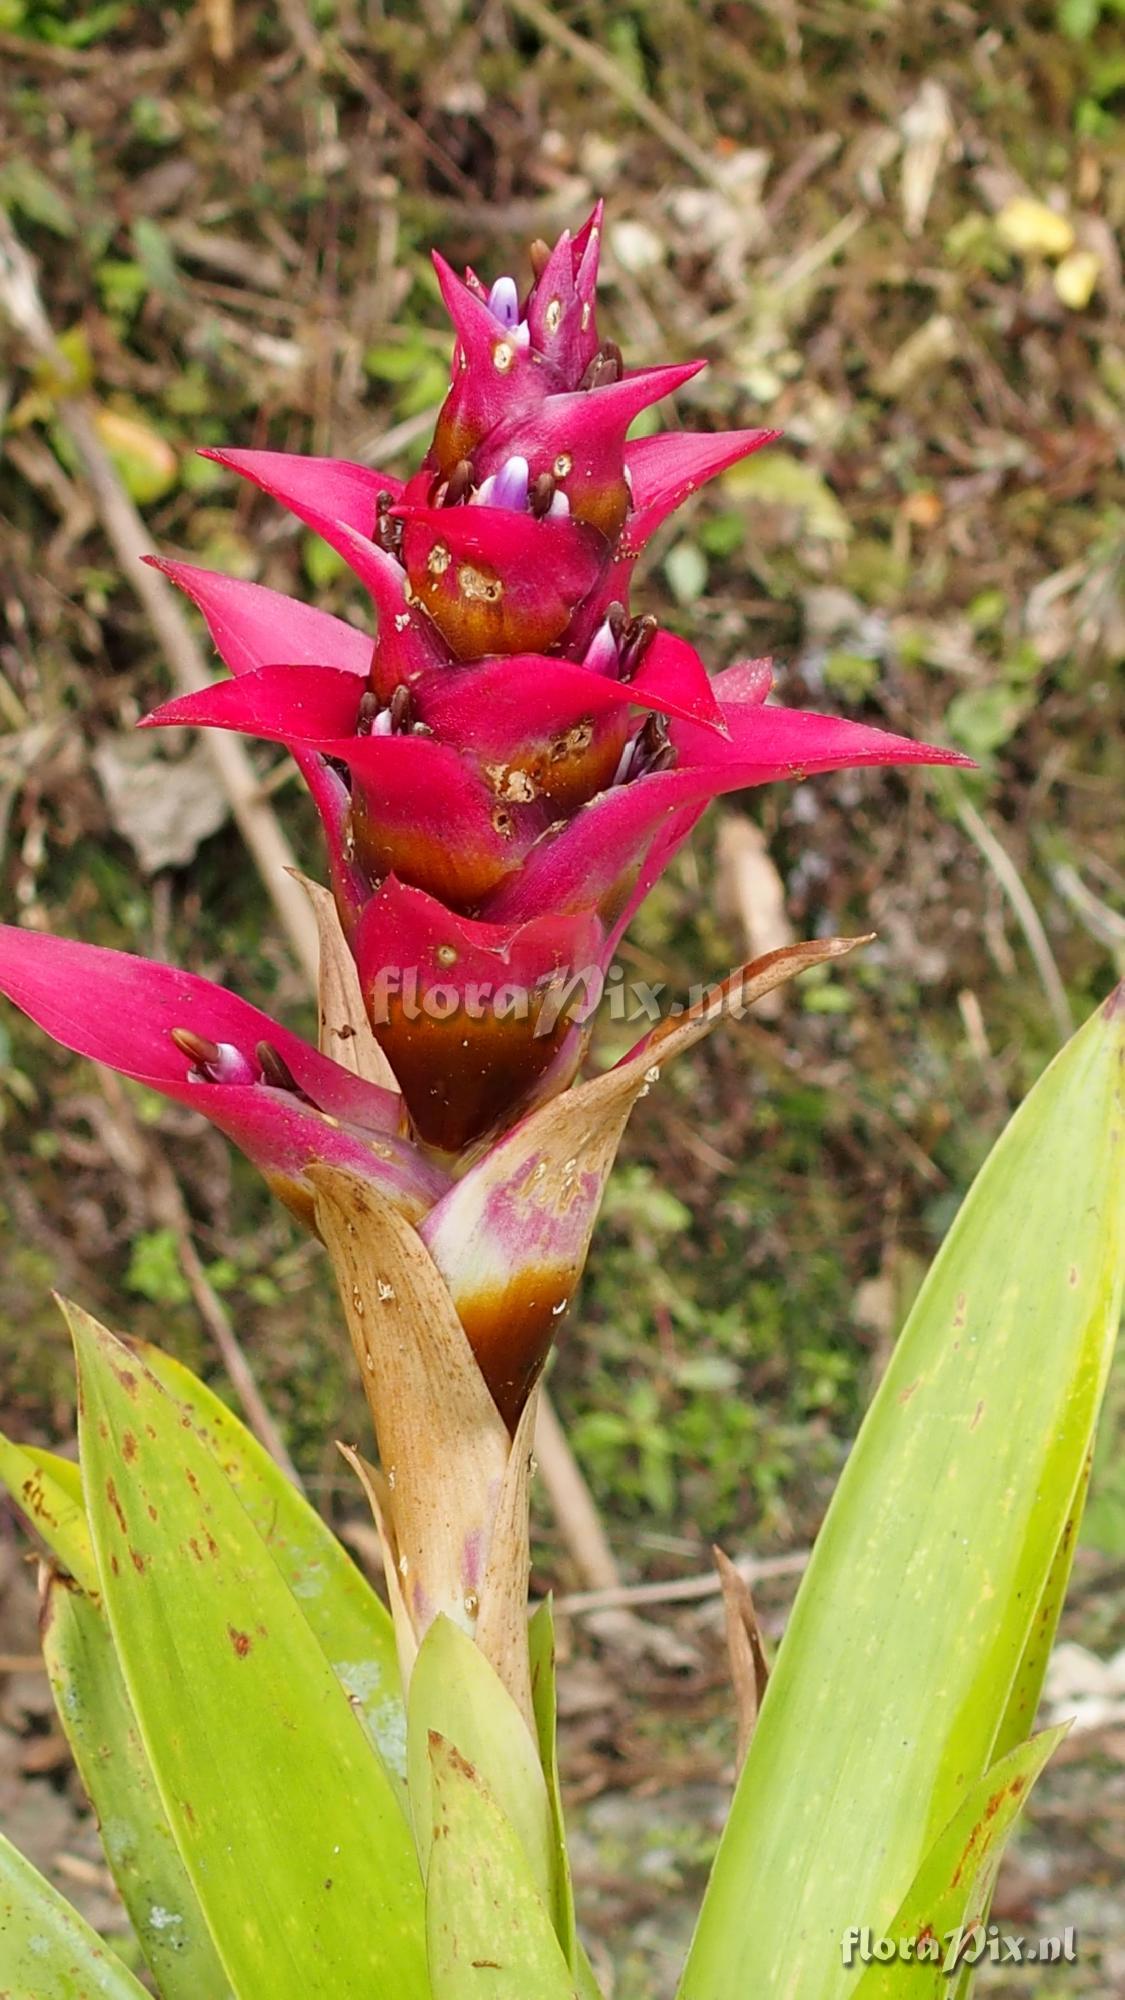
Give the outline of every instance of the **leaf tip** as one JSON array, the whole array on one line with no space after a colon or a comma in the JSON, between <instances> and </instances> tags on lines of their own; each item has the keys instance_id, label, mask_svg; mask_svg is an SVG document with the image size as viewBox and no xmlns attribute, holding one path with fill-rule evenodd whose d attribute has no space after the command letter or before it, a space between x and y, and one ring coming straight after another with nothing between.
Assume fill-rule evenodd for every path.
<instances>
[{"instance_id":1,"label":"leaf tip","mask_svg":"<svg viewBox=\"0 0 1125 2000\"><path fill-rule=\"evenodd\" d=\"M76 1355L80 1360L83 1348L88 1345L95 1348L114 1338L96 1319L77 1303L55 1289L51 1295L63 1318L75 1349Z\"/></svg>"}]
</instances>

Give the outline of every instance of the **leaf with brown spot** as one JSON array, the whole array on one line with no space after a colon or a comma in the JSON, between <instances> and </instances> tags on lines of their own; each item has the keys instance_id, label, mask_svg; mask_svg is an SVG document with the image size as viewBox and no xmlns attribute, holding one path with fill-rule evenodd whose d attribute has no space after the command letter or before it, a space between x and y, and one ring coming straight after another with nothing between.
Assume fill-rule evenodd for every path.
<instances>
[{"instance_id":1,"label":"leaf with brown spot","mask_svg":"<svg viewBox=\"0 0 1125 2000\"><path fill-rule=\"evenodd\" d=\"M150 2000L145 1990L118 1958L48 1881L0 1833L0 1975L2 2000Z\"/></svg>"},{"instance_id":2,"label":"leaf with brown spot","mask_svg":"<svg viewBox=\"0 0 1125 2000\"><path fill-rule=\"evenodd\" d=\"M411 1678L408 1705L408 1763L413 1817L424 1876L428 1870L433 1813L429 1741L434 1732L445 1738L476 1772L516 1831L535 1884L547 1907L554 1908L554 1860L550 1805L535 1738L498 1675L475 1643L448 1619L439 1616L423 1639Z\"/></svg>"},{"instance_id":3,"label":"leaf with brown spot","mask_svg":"<svg viewBox=\"0 0 1125 2000\"><path fill-rule=\"evenodd\" d=\"M518 1835L472 1764L438 1732L431 1732L428 1743L433 1807L433 1834L426 1890L427 1952L434 2000L570 2000L580 1998Z\"/></svg>"},{"instance_id":4,"label":"leaf with brown spot","mask_svg":"<svg viewBox=\"0 0 1125 2000\"><path fill-rule=\"evenodd\" d=\"M169 1822L158 1795L121 1673L104 1609L80 1590L64 1585L56 1574L45 1578L41 1618L43 1652L57 1713L100 1826L107 1863L164 2000L229 2000L230 1986L211 1941L200 1907L178 1854Z\"/></svg>"},{"instance_id":5,"label":"leaf with brown spot","mask_svg":"<svg viewBox=\"0 0 1125 2000\"><path fill-rule=\"evenodd\" d=\"M64 1568L88 1594L97 1595L100 1586L85 1510L79 1465L39 1447L15 1444L0 1434L0 1480L24 1516Z\"/></svg>"},{"instance_id":6,"label":"leaf with brown spot","mask_svg":"<svg viewBox=\"0 0 1125 2000\"><path fill-rule=\"evenodd\" d=\"M888 1923L879 1927L892 1938L917 1938L928 1928L943 1942L952 1933L977 1921L987 1923L992 1884L1003 1849L1034 1782L1070 1726L1065 1724L1039 1734L1009 1751L969 1788L960 1807L929 1850L906 1896ZM950 1977L940 1962L899 1962L870 1965L853 1989L856 2000L937 2000L951 1993Z\"/></svg>"},{"instance_id":7,"label":"leaf with brown spot","mask_svg":"<svg viewBox=\"0 0 1125 2000\"><path fill-rule=\"evenodd\" d=\"M139 1732L180 1854L234 1993L284 2000L326 2000L351 1990L426 1996L421 1884L398 1785L389 1777L272 1553L209 1448L177 1402L115 1337L74 1306L67 1307L83 1393L80 1441L92 1532L110 1627ZM144 1558L141 1569L110 1561L121 1531L106 1489L112 1480L130 1546ZM207 1563L195 1562L187 1545L191 1537L216 1544ZM137 1438L137 1456L125 1467L119 1442L127 1427ZM120 1379L124 1355L135 1380L128 1391Z\"/></svg>"},{"instance_id":8,"label":"leaf with brown spot","mask_svg":"<svg viewBox=\"0 0 1125 2000\"><path fill-rule=\"evenodd\" d=\"M294 1488L260 1444L219 1397L173 1357L142 1342L130 1342L130 1351L173 1397L207 1445L269 1549L389 1770L405 1782L405 1721L394 1634L386 1608L323 1519ZM218 1553L212 1535L191 1536L188 1545L199 1562ZM190 1464L180 1468L189 1490L198 1496L198 1481Z\"/></svg>"}]
</instances>

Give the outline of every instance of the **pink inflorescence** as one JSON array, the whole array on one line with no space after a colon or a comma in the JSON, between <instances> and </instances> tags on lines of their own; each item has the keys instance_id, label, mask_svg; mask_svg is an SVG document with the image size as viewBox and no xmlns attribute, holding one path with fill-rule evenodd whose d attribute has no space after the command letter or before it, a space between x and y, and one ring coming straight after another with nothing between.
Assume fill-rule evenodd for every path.
<instances>
[{"instance_id":1,"label":"pink inflorescence","mask_svg":"<svg viewBox=\"0 0 1125 2000\"><path fill-rule=\"evenodd\" d=\"M700 361L632 371L598 331L595 299L601 207L576 235L532 247L533 280L522 299L513 277L459 279L439 256L434 263L456 335L451 383L420 470L406 482L349 462L235 450L210 453L284 503L344 556L373 598L371 633L266 591L169 561L162 566L201 607L235 680L164 705L148 722L230 727L289 744L306 774L326 827L334 892L377 1036L400 1082L416 1138L449 1156L510 1125L530 1101L569 1083L584 1052L585 1026L563 1008L546 1029L541 1008L514 1004L512 990L534 997L605 965L638 904L716 793L850 765L946 761L949 754L854 723L765 705L771 679L765 662L742 663L711 679L693 647L627 608L633 565L656 528L703 482L775 438L776 432L664 433L629 442L633 419L699 372ZM406 975L444 997L428 1010L404 1004Z\"/></svg>"}]
</instances>

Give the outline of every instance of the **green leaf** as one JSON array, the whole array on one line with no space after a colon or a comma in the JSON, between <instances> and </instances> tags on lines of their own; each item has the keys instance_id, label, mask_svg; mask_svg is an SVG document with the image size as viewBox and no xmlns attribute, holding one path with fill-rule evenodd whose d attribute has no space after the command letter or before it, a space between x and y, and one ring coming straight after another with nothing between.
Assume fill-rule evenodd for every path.
<instances>
[{"instance_id":1,"label":"green leaf","mask_svg":"<svg viewBox=\"0 0 1125 2000\"><path fill-rule=\"evenodd\" d=\"M216 1394L173 1357L138 1340L128 1344L160 1384L189 1413L271 1553L390 1772L406 1781L406 1722L392 1621L386 1608L330 1529L285 1477L261 1445Z\"/></svg>"},{"instance_id":2,"label":"green leaf","mask_svg":"<svg viewBox=\"0 0 1125 2000\"><path fill-rule=\"evenodd\" d=\"M1079 41L1087 40L1095 31L1099 23L1101 12L1100 0L1059 0L1056 11L1058 26L1068 38Z\"/></svg>"},{"instance_id":3,"label":"green leaf","mask_svg":"<svg viewBox=\"0 0 1125 2000\"><path fill-rule=\"evenodd\" d=\"M684 2000L743 2000L746 1993L794 1991L811 2000L851 1991L841 1960L841 1936L857 1922L884 1932L937 1833L952 1819L1030 1696L1036 1620L1051 1601L1053 1565L1077 1506L1121 1307L1125 1205L1122 1086L1125 992L1119 991L1054 1061L1001 1138L969 1194L904 1329L822 1528L779 1655L722 1842L682 1986Z\"/></svg>"},{"instance_id":4,"label":"green leaf","mask_svg":"<svg viewBox=\"0 0 1125 2000\"><path fill-rule=\"evenodd\" d=\"M44 175L26 155L15 151L0 172L0 202L16 208L31 222L47 229L62 238L73 238L78 231L72 208L55 183Z\"/></svg>"},{"instance_id":5,"label":"green leaf","mask_svg":"<svg viewBox=\"0 0 1125 2000\"><path fill-rule=\"evenodd\" d=\"M304 538L301 545L302 563L311 584L318 590L326 590L342 576L347 573L347 565L337 551L315 536L310 535Z\"/></svg>"},{"instance_id":6,"label":"green leaf","mask_svg":"<svg viewBox=\"0 0 1125 2000\"><path fill-rule=\"evenodd\" d=\"M38 1447L19 1445L0 1435L0 1479L25 1517L59 1561L87 1593L96 1593L100 1586L83 1500L79 1465Z\"/></svg>"},{"instance_id":7,"label":"green leaf","mask_svg":"<svg viewBox=\"0 0 1125 2000\"><path fill-rule=\"evenodd\" d=\"M394 344L373 345L364 352L363 363L366 372L374 378L397 384L411 380L428 357L424 345L407 342Z\"/></svg>"},{"instance_id":8,"label":"green leaf","mask_svg":"<svg viewBox=\"0 0 1125 2000\"><path fill-rule=\"evenodd\" d=\"M143 1987L60 1894L0 1834L0 1971L4 2000L150 2000Z\"/></svg>"},{"instance_id":9,"label":"green leaf","mask_svg":"<svg viewBox=\"0 0 1125 2000\"><path fill-rule=\"evenodd\" d=\"M175 1230L167 1226L138 1234L132 1244L130 1258L124 1281L126 1288L158 1304L177 1305L187 1303L191 1297L191 1291L183 1271L180 1255L179 1239Z\"/></svg>"},{"instance_id":10,"label":"green leaf","mask_svg":"<svg viewBox=\"0 0 1125 2000\"><path fill-rule=\"evenodd\" d=\"M121 19L125 11L125 0L106 0L101 6L84 7L72 18L54 18L46 14L40 14L38 24L39 34L43 41L56 46L81 49L103 39Z\"/></svg>"},{"instance_id":11,"label":"green leaf","mask_svg":"<svg viewBox=\"0 0 1125 2000\"><path fill-rule=\"evenodd\" d=\"M1066 1724L1043 1732L1009 1752L978 1779L926 1857L885 1935L912 1948L909 1960L903 1952L892 1962L871 1965L855 1989L855 2000L935 2000L948 1994L962 1936L974 1925L985 1923L995 1873L1005 1842L1035 1780L1070 1726ZM926 1940L925 1955L918 1957L918 1943Z\"/></svg>"},{"instance_id":12,"label":"green leaf","mask_svg":"<svg viewBox=\"0 0 1125 2000\"><path fill-rule=\"evenodd\" d=\"M97 1819L107 1862L164 2000L227 2000L230 1990L156 1790L121 1673L104 1609L55 1573L48 1581L40 1615L44 1656L58 1714Z\"/></svg>"},{"instance_id":13,"label":"green leaf","mask_svg":"<svg viewBox=\"0 0 1125 2000\"><path fill-rule=\"evenodd\" d=\"M172 247L166 231L149 217L139 216L132 223L131 232L133 248L137 261L145 272L150 284L158 293L170 296L182 294L183 288Z\"/></svg>"},{"instance_id":14,"label":"green leaf","mask_svg":"<svg viewBox=\"0 0 1125 2000\"><path fill-rule=\"evenodd\" d=\"M538 1892L519 1836L471 1764L436 1731L429 1740L433 1805L432 1844L426 1895L427 1945L434 2000L538 2000L580 2000L546 1908Z\"/></svg>"},{"instance_id":15,"label":"green leaf","mask_svg":"<svg viewBox=\"0 0 1125 2000\"><path fill-rule=\"evenodd\" d=\"M965 690L955 696L949 704L945 720L950 733L959 745L978 758L985 759L1007 742L1019 727L1033 702L1026 689L1014 688L1003 681L988 686Z\"/></svg>"},{"instance_id":16,"label":"green leaf","mask_svg":"<svg viewBox=\"0 0 1125 2000\"><path fill-rule=\"evenodd\" d=\"M66 1309L78 1356L83 1480L107 1612L131 1705L179 1849L237 2000L337 2000L341 1992L385 1991L412 2000L426 1997L421 1878L397 1794L270 1550L190 1417L131 1350L73 1305Z\"/></svg>"},{"instance_id":17,"label":"green leaf","mask_svg":"<svg viewBox=\"0 0 1125 2000\"><path fill-rule=\"evenodd\" d=\"M548 1598L537 1607L528 1624L533 1704L541 1766L546 1781L552 1824L555 1919L556 1930L583 2000L601 2000L600 1991L578 1935L568 1847L566 1837L557 1750L557 1712L553 1607Z\"/></svg>"},{"instance_id":18,"label":"green leaf","mask_svg":"<svg viewBox=\"0 0 1125 2000\"><path fill-rule=\"evenodd\" d=\"M140 415L100 404L93 411L94 428L130 498L140 506L151 504L169 492L177 483L179 468L178 456L165 438Z\"/></svg>"},{"instance_id":19,"label":"green leaf","mask_svg":"<svg viewBox=\"0 0 1125 2000\"><path fill-rule=\"evenodd\" d=\"M1058 1543L1036 1615L1032 1621L1027 1646L1016 1673L992 1753L998 1761L1024 1743L1037 1713L1047 1668L1070 1577L1091 1472L1092 1452L1087 1459ZM983 1917L989 1911L1002 1852L998 1848L988 1868L978 1879L978 1907ZM972 1964L965 1965L954 1989L945 1984L945 2000L968 2000L975 1976Z\"/></svg>"},{"instance_id":20,"label":"green leaf","mask_svg":"<svg viewBox=\"0 0 1125 2000\"><path fill-rule=\"evenodd\" d=\"M474 1641L443 1614L437 1617L426 1632L411 1674L408 1713L409 1776L415 1835L424 1875L428 1871L433 1813L429 1743L432 1734L441 1734L475 1769L518 1835L535 1885L548 1906L553 1902L554 1852L550 1807L538 1749L513 1698Z\"/></svg>"},{"instance_id":21,"label":"green leaf","mask_svg":"<svg viewBox=\"0 0 1125 2000\"><path fill-rule=\"evenodd\" d=\"M140 308L149 290L149 277L143 267L135 261L116 258L105 258L95 267L95 277L102 300L108 312L130 317Z\"/></svg>"},{"instance_id":22,"label":"green leaf","mask_svg":"<svg viewBox=\"0 0 1125 2000\"><path fill-rule=\"evenodd\" d=\"M702 596L707 586L709 572L706 556L696 542L684 539L676 543L669 551L664 561L664 573L669 586L678 603L685 607L692 605Z\"/></svg>"},{"instance_id":23,"label":"green leaf","mask_svg":"<svg viewBox=\"0 0 1125 2000\"><path fill-rule=\"evenodd\" d=\"M722 488L725 496L792 510L798 513L808 534L819 539L848 541L852 533L851 525L839 502L815 467L780 450L775 450L746 460L723 475Z\"/></svg>"},{"instance_id":24,"label":"green leaf","mask_svg":"<svg viewBox=\"0 0 1125 2000\"><path fill-rule=\"evenodd\" d=\"M573 1965L577 1935L573 1892L566 1841L557 1750L557 1707L555 1661L555 1639L552 1602L548 1599L537 1607L528 1624L533 1707L537 1732L540 1763L545 1779L550 1806L557 1907L556 1918L563 1949Z\"/></svg>"},{"instance_id":25,"label":"green leaf","mask_svg":"<svg viewBox=\"0 0 1125 2000\"><path fill-rule=\"evenodd\" d=\"M1092 1454L1088 1454L1062 1527L1023 1654L1014 1677L992 1751L993 1758L1001 1758L1024 1741L1032 1727L1039 1705L1045 1676L1069 1582L1090 1475Z\"/></svg>"}]
</instances>

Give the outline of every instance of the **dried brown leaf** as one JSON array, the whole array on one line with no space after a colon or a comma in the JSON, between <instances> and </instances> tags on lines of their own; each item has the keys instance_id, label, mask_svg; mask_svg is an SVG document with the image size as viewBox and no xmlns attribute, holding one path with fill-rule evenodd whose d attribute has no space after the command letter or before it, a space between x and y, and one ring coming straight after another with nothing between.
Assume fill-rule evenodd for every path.
<instances>
[{"instance_id":1,"label":"dried brown leaf","mask_svg":"<svg viewBox=\"0 0 1125 2000\"><path fill-rule=\"evenodd\" d=\"M737 1714L737 1768L741 1770L757 1720L768 1682L769 1668L750 1587L740 1572L717 1544L712 1551L721 1584L726 1621L726 1635Z\"/></svg>"},{"instance_id":2,"label":"dried brown leaf","mask_svg":"<svg viewBox=\"0 0 1125 2000\"><path fill-rule=\"evenodd\" d=\"M440 1611L475 1638L497 1515L511 1451L510 1437L484 1382L444 1282L415 1231L381 1195L357 1177L319 1163L308 1172L317 1190L317 1225L331 1257L376 1430L383 1478L375 1487L385 1542L391 1546L404 1608L417 1638Z\"/></svg>"},{"instance_id":3,"label":"dried brown leaf","mask_svg":"<svg viewBox=\"0 0 1125 2000\"><path fill-rule=\"evenodd\" d=\"M529 1581L531 1564L529 1530L530 1481L534 1470L534 1438L539 1391L538 1384L529 1396L516 1429L499 1498L486 1565L476 1637L479 1646L521 1709L531 1733L535 1734L527 1630Z\"/></svg>"},{"instance_id":4,"label":"dried brown leaf","mask_svg":"<svg viewBox=\"0 0 1125 2000\"><path fill-rule=\"evenodd\" d=\"M318 986L320 1051L365 1081L396 1092L399 1088L394 1073L368 1022L354 957L346 942L331 891L297 871L291 871L309 898L316 921L320 956Z\"/></svg>"},{"instance_id":5,"label":"dried brown leaf","mask_svg":"<svg viewBox=\"0 0 1125 2000\"><path fill-rule=\"evenodd\" d=\"M401 1676L404 1687L409 1685L410 1674L418 1651L418 1643L402 1591L397 1552L389 1504L390 1496L385 1475L354 1447L338 1440L338 1450L359 1479L371 1509L382 1559L384 1579L394 1626Z\"/></svg>"}]
</instances>

